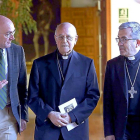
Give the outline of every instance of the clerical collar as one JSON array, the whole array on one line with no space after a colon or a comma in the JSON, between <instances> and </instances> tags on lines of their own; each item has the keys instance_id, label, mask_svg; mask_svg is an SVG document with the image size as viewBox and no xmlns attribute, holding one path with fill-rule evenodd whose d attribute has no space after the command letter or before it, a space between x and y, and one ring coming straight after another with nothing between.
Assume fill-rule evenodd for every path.
<instances>
[{"instance_id":1,"label":"clerical collar","mask_svg":"<svg viewBox=\"0 0 140 140\"><path fill-rule=\"evenodd\" d=\"M127 60L135 60L135 56L131 56L127 58L129 59Z\"/></svg>"},{"instance_id":2,"label":"clerical collar","mask_svg":"<svg viewBox=\"0 0 140 140\"><path fill-rule=\"evenodd\" d=\"M140 60L140 51L135 55L130 57L126 57L128 61L134 64L136 62Z\"/></svg>"},{"instance_id":3,"label":"clerical collar","mask_svg":"<svg viewBox=\"0 0 140 140\"><path fill-rule=\"evenodd\" d=\"M65 59L63 60L68 59L72 56L72 52L68 55L65 56L59 53L61 52L57 51L59 59Z\"/></svg>"},{"instance_id":4,"label":"clerical collar","mask_svg":"<svg viewBox=\"0 0 140 140\"><path fill-rule=\"evenodd\" d=\"M63 60L64 59L68 59L68 56L64 56L62 55Z\"/></svg>"}]
</instances>

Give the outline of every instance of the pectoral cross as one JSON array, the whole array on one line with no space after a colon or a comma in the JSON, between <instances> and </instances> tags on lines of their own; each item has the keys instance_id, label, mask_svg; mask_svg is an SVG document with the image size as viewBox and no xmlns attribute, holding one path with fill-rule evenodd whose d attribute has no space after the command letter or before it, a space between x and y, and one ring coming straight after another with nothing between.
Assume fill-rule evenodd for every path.
<instances>
[{"instance_id":1,"label":"pectoral cross","mask_svg":"<svg viewBox=\"0 0 140 140\"><path fill-rule=\"evenodd\" d=\"M130 93L131 97L130 95L130 98L134 98L134 93L137 93L136 89L135 91L133 85L131 88L132 89L127 92Z\"/></svg>"}]
</instances>

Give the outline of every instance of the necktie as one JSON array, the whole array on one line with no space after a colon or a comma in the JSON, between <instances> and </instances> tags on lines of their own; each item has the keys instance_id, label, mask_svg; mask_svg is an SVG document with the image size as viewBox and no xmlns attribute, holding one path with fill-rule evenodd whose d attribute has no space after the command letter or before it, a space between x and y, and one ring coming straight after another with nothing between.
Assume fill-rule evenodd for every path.
<instances>
[{"instance_id":1,"label":"necktie","mask_svg":"<svg viewBox=\"0 0 140 140\"><path fill-rule=\"evenodd\" d=\"M4 50L0 49L0 81L4 80L5 78L6 80L5 70L5 66L4 57L2 51ZM5 105L6 107L7 99L6 86L4 86L4 87L0 89L0 109L4 109Z\"/></svg>"}]
</instances>

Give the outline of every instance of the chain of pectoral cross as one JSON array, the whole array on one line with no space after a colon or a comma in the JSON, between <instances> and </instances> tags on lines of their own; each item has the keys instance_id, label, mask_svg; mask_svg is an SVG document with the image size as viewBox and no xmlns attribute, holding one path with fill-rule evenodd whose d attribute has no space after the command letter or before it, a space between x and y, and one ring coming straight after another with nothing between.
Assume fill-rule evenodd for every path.
<instances>
[{"instance_id":1,"label":"chain of pectoral cross","mask_svg":"<svg viewBox=\"0 0 140 140\"><path fill-rule=\"evenodd\" d=\"M63 83L65 79L62 71L58 57L58 52L57 54L57 60L59 68L59 69L62 77Z\"/></svg>"},{"instance_id":2,"label":"chain of pectoral cross","mask_svg":"<svg viewBox=\"0 0 140 140\"><path fill-rule=\"evenodd\" d=\"M130 82L131 86L131 90L128 91L128 94L129 92L131 96L130 97L130 98L134 98L134 94L138 93L136 92L138 91L134 90L134 86L137 76L139 69L140 65L140 61L135 75L135 77L133 83L132 83L128 69L126 61L126 60L125 58L125 63L127 72Z\"/></svg>"}]
</instances>

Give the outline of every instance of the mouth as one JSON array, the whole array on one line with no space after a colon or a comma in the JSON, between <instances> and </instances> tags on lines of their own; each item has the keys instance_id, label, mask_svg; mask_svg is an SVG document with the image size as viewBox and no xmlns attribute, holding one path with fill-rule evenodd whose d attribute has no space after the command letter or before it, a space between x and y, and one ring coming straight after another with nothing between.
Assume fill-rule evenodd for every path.
<instances>
[{"instance_id":1,"label":"mouth","mask_svg":"<svg viewBox=\"0 0 140 140\"><path fill-rule=\"evenodd\" d=\"M121 48L118 50L122 51L125 50Z\"/></svg>"},{"instance_id":2,"label":"mouth","mask_svg":"<svg viewBox=\"0 0 140 140\"><path fill-rule=\"evenodd\" d=\"M11 42L7 42L7 44L11 44Z\"/></svg>"},{"instance_id":3,"label":"mouth","mask_svg":"<svg viewBox=\"0 0 140 140\"><path fill-rule=\"evenodd\" d=\"M70 47L67 45L63 44L62 47Z\"/></svg>"},{"instance_id":4,"label":"mouth","mask_svg":"<svg viewBox=\"0 0 140 140\"><path fill-rule=\"evenodd\" d=\"M119 50L122 51L124 50L124 47L123 46L119 46Z\"/></svg>"}]
</instances>

